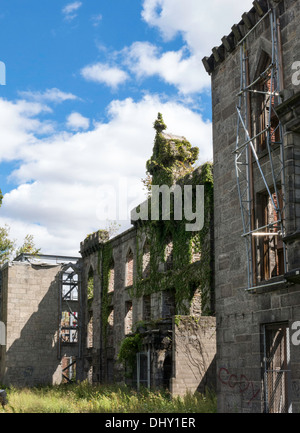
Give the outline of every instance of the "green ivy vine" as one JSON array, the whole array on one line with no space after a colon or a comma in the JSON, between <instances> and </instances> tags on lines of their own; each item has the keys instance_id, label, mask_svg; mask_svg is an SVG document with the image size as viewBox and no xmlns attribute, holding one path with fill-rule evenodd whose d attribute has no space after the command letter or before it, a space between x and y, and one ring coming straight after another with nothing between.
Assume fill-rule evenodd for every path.
<instances>
[{"instance_id":1,"label":"green ivy vine","mask_svg":"<svg viewBox=\"0 0 300 433\"><path fill-rule=\"evenodd\" d=\"M107 331L109 312L109 295L108 291L110 278L111 269L111 265L113 257L112 252L112 246L110 242L106 242L98 252L98 274L102 276L102 296L101 300L102 330L103 337L105 345L107 340ZM101 270L101 263L102 265L102 273Z\"/></svg>"},{"instance_id":2,"label":"green ivy vine","mask_svg":"<svg viewBox=\"0 0 300 433\"><path fill-rule=\"evenodd\" d=\"M137 254L137 277L131 290L131 297L139 297L163 290L174 289L177 312L188 314L189 307L196 289L201 290L202 314L211 314L210 302L212 282L212 259L211 250L213 207L213 168L212 163L206 163L197 169L191 168L198 155L198 148L193 148L186 140L169 139L163 132L166 126L159 112L157 119L154 123L156 134L152 157L147 162L147 170L152 176L152 185L172 185L175 181L182 186L189 184L193 186L204 185L204 226L200 231L194 232L186 231L186 218L176 222L173 217L172 199L170 220L142 221L137 224L136 250ZM167 239L171 239L173 243L173 268L165 272L159 272L159 265L165 261L164 254ZM143 240L146 236L150 241L150 274L147 278L143 278ZM193 250L201 255L200 261L192 263ZM151 208L151 195L148 200L149 211ZM195 195L196 188L192 188Z\"/></svg>"}]
</instances>

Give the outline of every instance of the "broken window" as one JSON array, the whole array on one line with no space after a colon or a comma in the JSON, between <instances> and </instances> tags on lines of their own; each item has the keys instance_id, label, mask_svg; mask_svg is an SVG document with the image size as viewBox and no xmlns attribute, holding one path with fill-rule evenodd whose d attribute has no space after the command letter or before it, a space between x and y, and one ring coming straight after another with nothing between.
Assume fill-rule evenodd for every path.
<instances>
[{"instance_id":1,"label":"broken window","mask_svg":"<svg viewBox=\"0 0 300 433\"><path fill-rule=\"evenodd\" d=\"M289 329L288 324L286 323L275 323L271 324L267 324L263 326L263 346L264 350L263 357L263 371L264 393L264 410L268 413L284 413L291 412L291 407L289 395L290 365Z\"/></svg>"},{"instance_id":2,"label":"broken window","mask_svg":"<svg viewBox=\"0 0 300 433\"><path fill-rule=\"evenodd\" d=\"M271 197L268 193L258 195L256 210L257 214L258 226L263 228L259 231L252 234L256 240L257 262L257 275L260 279L262 281L284 274L284 256L282 236L280 228L279 214L274 207L282 209L282 192L280 188L278 191L279 203L277 203L277 197L276 193L272 193ZM280 218L284 218L282 214Z\"/></svg>"},{"instance_id":3,"label":"broken window","mask_svg":"<svg viewBox=\"0 0 300 433\"><path fill-rule=\"evenodd\" d=\"M128 287L133 285L133 254L131 249L130 248L126 257L126 274L125 278L126 282L125 286Z\"/></svg>"},{"instance_id":4,"label":"broken window","mask_svg":"<svg viewBox=\"0 0 300 433\"><path fill-rule=\"evenodd\" d=\"M255 135L257 136L257 151L260 152L267 148L267 142L270 145L280 141L280 135L279 120L275 111L275 107L277 99L275 95L277 87L276 77L272 76L271 59L264 52L263 57L264 61L261 60L260 73L260 79L253 90L252 96L253 96L252 102L254 107L256 107L256 113L254 121L254 125L256 125Z\"/></svg>"}]
</instances>

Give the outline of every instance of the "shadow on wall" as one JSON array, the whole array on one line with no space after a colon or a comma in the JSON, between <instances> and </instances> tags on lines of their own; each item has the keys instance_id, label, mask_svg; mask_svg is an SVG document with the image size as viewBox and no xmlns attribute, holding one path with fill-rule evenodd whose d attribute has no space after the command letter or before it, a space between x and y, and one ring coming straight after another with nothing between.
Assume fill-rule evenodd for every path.
<instances>
[{"instance_id":1,"label":"shadow on wall","mask_svg":"<svg viewBox=\"0 0 300 433\"><path fill-rule=\"evenodd\" d=\"M196 318L189 316L181 316L178 324L174 327L175 367L176 376L173 381L174 389L178 392L182 392L188 390L192 392L198 391L203 393L206 387L216 391L216 326L215 317L209 316L204 316Z\"/></svg>"},{"instance_id":2,"label":"shadow on wall","mask_svg":"<svg viewBox=\"0 0 300 433\"><path fill-rule=\"evenodd\" d=\"M5 372L1 382L6 385L23 386L33 386L41 384L48 384L59 383L61 379L60 361L58 357L57 339L58 333L59 289L59 271L57 267L43 267L31 265L32 271L36 282L39 278L40 284L30 285L32 278L28 278L27 290L23 296L17 295L17 289L10 295L8 301L8 323L7 330L9 343L15 334L15 339L8 349L4 358L5 366ZM46 269L49 276L50 285L47 283L46 276L40 274ZM13 305L16 309L15 316L13 322L11 319L13 315ZM41 301L38 300L39 296L43 296ZM10 280L10 284L14 283Z\"/></svg>"},{"instance_id":3,"label":"shadow on wall","mask_svg":"<svg viewBox=\"0 0 300 433\"><path fill-rule=\"evenodd\" d=\"M209 366L206 370L206 371L199 384L197 390L198 392L203 393L208 389L212 391L216 391L217 384L216 375L216 355L215 355Z\"/></svg>"}]
</instances>

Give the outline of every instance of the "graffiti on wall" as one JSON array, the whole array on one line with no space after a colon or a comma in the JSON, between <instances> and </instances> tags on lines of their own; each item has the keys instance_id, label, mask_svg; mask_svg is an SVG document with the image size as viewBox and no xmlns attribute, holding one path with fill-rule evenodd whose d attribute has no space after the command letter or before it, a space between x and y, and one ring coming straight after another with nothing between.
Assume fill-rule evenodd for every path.
<instances>
[{"instance_id":1,"label":"graffiti on wall","mask_svg":"<svg viewBox=\"0 0 300 433\"><path fill-rule=\"evenodd\" d=\"M252 380L249 379L246 375L242 374L238 375L230 373L226 367L221 367L218 372L218 380L225 386L235 390L244 395L247 400L248 405L256 398L260 391L260 388L256 389L254 385Z\"/></svg>"}]
</instances>

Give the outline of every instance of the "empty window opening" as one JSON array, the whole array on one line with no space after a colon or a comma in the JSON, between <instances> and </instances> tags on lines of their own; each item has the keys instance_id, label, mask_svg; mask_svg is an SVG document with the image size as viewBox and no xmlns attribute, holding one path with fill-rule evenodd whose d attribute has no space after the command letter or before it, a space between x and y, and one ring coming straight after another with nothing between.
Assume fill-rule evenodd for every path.
<instances>
[{"instance_id":1,"label":"empty window opening","mask_svg":"<svg viewBox=\"0 0 300 433\"><path fill-rule=\"evenodd\" d=\"M267 324L263 326L264 352L263 366L264 398L264 410L268 413L286 413L292 411L289 396L290 366L289 328L287 323L276 323L272 324Z\"/></svg>"},{"instance_id":2,"label":"empty window opening","mask_svg":"<svg viewBox=\"0 0 300 433\"><path fill-rule=\"evenodd\" d=\"M126 282L125 286L128 287L133 285L133 254L131 249L130 248L126 257L126 274L125 278Z\"/></svg>"},{"instance_id":3,"label":"empty window opening","mask_svg":"<svg viewBox=\"0 0 300 433\"><path fill-rule=\"evenodd\" d=\"M200 241L194 240L192 242L192 263L197 262L201 260L201 254L199 242Z\"/></svg>"},{"instance_id":4,"label":"empty window opening","mask_svg":"<svg viewBox=\"0 0 300 433\"><path fill-rule=\"evenodd\" d=\"M115 288L115 274L114 265L114 261L112 260L110 264L109 271L108 291L108 293L113 292Z\"/></svg>"},{"instance_id":5,"label":"empty window opening","mask_svg":"<svg viewBox=\"0 0 300 433\"><path fill-rule=\"evenodd\" d=\"M113 333L114 327L114 311L113 307L110 307L109 310L108 318L107 323L107 347L113 347L114 343L114 331Z\"/></svg>"},{"instance_id":6,"label":"empty window opening","mask_svg":"<svg viewBox=\"0 0 300 433\"><path fill-rule=\"evenodd\" d=\"M142 266L143 264L142 273L142 277L144 278L148 278L150 275L150 245L148 241L149 240L146 240L143 249L143 259Z\"/></svg>"},{"instance_id":7,"label":"empty window opening","mask_svg":"<svg viewBox=\"0 0 300 433\"><path fill-rule=\"evenodd\" d=\"M125 322L124 320L125 335L130 333L132 332L132 328L133 320L132 322L133 317L132 312L132 301L127 301L125 304Z\"/></svg>"},{"instance_id":8,"label":"empty window opening","mask_svg":"<svg viewBox=\"0 0 300 433\"><path fill-rule=\"evenodd\" d=\"M162 294L162 318L170 318L175 315L175 293L174 289L169 291L163 291Z\"/></svg>"},{"instance_id":9,"label":"empty window opening","mask_svg":"<svg viewBox=\"0 0 300 433\"><path fill-rule=\"evenodd\" d=\"M168 270L172 269L173 265L173 242L170 240L169 240L165 248L165 256L166 270Z\"/></svg>"},{"instance_id":10,"label":"empty window opening","mask_svg":"<svg viewBox=\"0 0 300 433\"><path fill-rule=\"evenodd\" d=\"M87 285L87 297L88 301L92 301L94 296L94 273L92 267L91 267L89 271Z\"/></svg>"},{"instance_id":11,"label":"empty window opening","mask_svg":"<svg viewBox=\"0 0 300 433\"><path fill-rule=\"evenodd\" d=\"M107 359L107 382L110 383L114 383L114 360L112 359Z\"/></svg>"},{"instance_id":12,"label":"empty window opening","mask_svg":"<svg viewBox=\"0 0 300 433\"><path fill-rule=\"evenodd\" d=\"M62 299L65 300L78 300L78 287L79 283L78 279L78 275L71 266L70 267L63 271L61 275L61 284L62 282L61 289Z\"/></svg>"},{"instance_id":13,"label":"empty window opening","mask_svg":"<svg viewBox=\"0 0 300 433\"><path fill-rule=\"evenodd\" d=\"M168 389L170 388L170 380L172 376L172 358L171 354L167 353L163 365L163 386Z\"/></svg>"},{"instance_id":14,"label":"empty window opening","mask_svg":"<svg viewBox=\"0 0 300 433\"><path fill-rule=\"evenodd\" d=\"M151 296L149 295L147 295L143 297L143 319L144 321L148 321L151 320Z\"/></svg>"},{"instance_id":15,"label":"empty window opening","mask_svg":"<svg viewBox=\"0 0 300 433\"><path fill-rule=\"evenodd\" d=\"M94 344L93 343L93 312L89 310L88 315L87 333L87 348L92 348Z\"/></svg>"},{"instance_id":16,"label":"empty window opening","mask_svg":"<svg viewBox=\"0 0 300 433\"><path fill-rule=\"evenodd\" d=\"M62 383L68 383L72 381L76 381L76 357L74 356L69 356L71 357L64 356L61 361L62 373Z\"/></svg>"},{"instance_id":17,"label":"empty window opening","mask_svg":"<svg viewBox=\"0 0 300 433\"><path fill-rule=\"evenodd\" d=\"M64 343L77 343L78 341L78 313L76 312L64 311L62 312L61 323L61 342Z\"/></svg>"}]
</instances>

